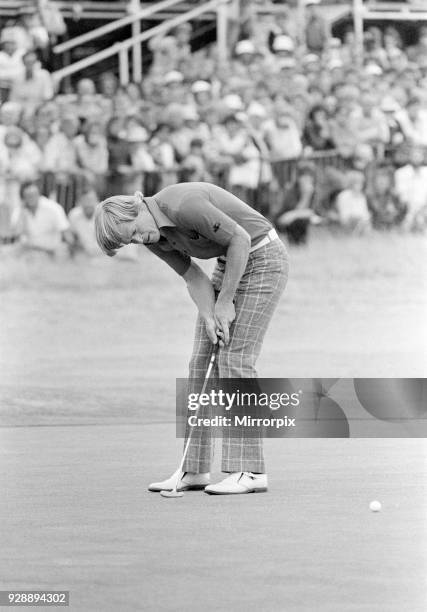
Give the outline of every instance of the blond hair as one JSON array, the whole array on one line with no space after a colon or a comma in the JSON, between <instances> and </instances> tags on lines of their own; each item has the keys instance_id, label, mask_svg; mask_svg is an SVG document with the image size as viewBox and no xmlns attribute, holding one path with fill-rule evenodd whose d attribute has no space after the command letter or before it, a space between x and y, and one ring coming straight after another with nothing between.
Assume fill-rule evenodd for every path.
<instances>
[{"instance_id":1,"label":"blond hair","mask_svg":"<svg viewBox=\"0 0 427 612\"><path fill-rule=\"evenodd\" d=\"M105 254L111 257L115 255L118 249L123 246L122 233L119 227L121 223L133 221L138 216L140 209L140 199L130 196L119 195L108 198L97 205L95 213L95 234L98 244Z\"/></svg>"}]
</instances>

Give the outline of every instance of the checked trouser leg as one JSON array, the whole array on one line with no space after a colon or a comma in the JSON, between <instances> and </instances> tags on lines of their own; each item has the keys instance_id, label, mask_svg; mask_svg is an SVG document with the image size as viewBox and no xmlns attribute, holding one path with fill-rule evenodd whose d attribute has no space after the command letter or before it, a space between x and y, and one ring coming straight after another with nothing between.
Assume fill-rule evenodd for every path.
<instances>
[{"instance_id":1,"label":"checked trouser leg","mask_svg":"<svg viewBox=\"0 0 427 612\"><path fill-rule=\"evenodd\" d=\"M287 263L286 252L281 242L275 241L251 254L235 298L236 318L230 328L230 343L219 351L210 384L211 389L219 378L256 378L257 374L255 364L261 350L263 340L274 311L286 284L288 267ZM222 472L251 471L257 473L265 472L262 437L248 436L245 427L223 428ZM209 427L198 427L193 431L186 460L184 466L184 471L200 473L210 471L213 455L213 441ZM192 357L190 363L190 386L196 384L200 386L207 369L212 350L212 345L207 335L204 323L199 316L197 323ZM212 279L215 289L220 290L224 267L218 264ZM203 410L198 414L204 417Z\"/></svg>"}]
</instances>

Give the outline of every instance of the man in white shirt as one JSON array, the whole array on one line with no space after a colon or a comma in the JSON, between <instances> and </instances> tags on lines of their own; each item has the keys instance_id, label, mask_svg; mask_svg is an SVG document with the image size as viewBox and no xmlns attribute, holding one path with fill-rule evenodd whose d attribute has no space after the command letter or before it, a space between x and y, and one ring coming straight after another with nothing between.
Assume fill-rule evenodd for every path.
<instances>
[{"instance_id":1,"label":"man in white shirt","mask_svg":"<svg viewBox=\"0 0 427 612\"><path fill-rule=\"evenodd\" d=\"M17 76L22 73L23 68L22 57L25 51L23 49L19 49L17 43L15 36L11 28L4 28L1 33L0 40L1 49L0 52L0 84L1 102L7 100L12 85Z\"/></svg>"},{"instance_id":2,"label":"man in white shirt","mask_svg":"<svg viewBox=\"0 0 427 612\"><path fill-rule=\"evenodd\" d=\"M403 223L404 228L411 230L419 228L419 219L424 217L427 206L427 167L424 163L424 153L422 148L415 147L411 150L410 159L408 164L396 170L395 175L395 186L396 192L401 202L407 206L407 213Z\"/></svg>"},{"instance_id":3,"label":"man in white shirt","mask_svg":"<svg viewBox=\"0 0 427 612\"><path fill-rule=\"evenodd\" d=\"M41 68L35 51L31 50L25 53L22 58L24 69L16 77L12 85L9 100L21 103L27 114L31 115L42 102L52 99L54 94L53 82L49 72Z\"/></svg>"},{"instance_id":4,"label":"man in white shirt","mask_svg":"<svg viewBox=\"0 0 427 612\"><path fill-rule=\"evenodd\" d=\"M60 249L62 241L66 242L70 248L73 244L74 240L69 228L69 223L62 207L57 203L41 195L38 186L36 182L25 182L21 187L20 191L23 204L21 223L22 230L21 237L21 245L26 250L32 250L44 252L51 256L56 255Z\"/></svg>"}]
</instances>

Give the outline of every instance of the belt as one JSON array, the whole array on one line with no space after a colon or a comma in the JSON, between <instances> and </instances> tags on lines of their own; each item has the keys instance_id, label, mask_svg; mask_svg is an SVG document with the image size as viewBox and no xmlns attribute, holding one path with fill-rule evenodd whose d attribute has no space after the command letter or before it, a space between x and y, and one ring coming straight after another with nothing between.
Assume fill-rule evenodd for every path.
<instances>
[{"instance_id":1,"label":"belt","mask_svg":"<svg viewBox=\"0 0 427 612\"><path fill-rule=\"evenodd\" d=\"M264 238L257 243L257 244L250 248L249 252L251 253L264 246L271 242L272 242L278 238L278 234L274 228L272 228Z\"/></svg>"},{"instance_id":2,"label":"belt","mask_svg":"<svg viewBox=\"0 0 427 612\"><path fill-rule=\"evenodd\" d=\"M265 237L261 239L258 243L251 247L249 251L251 253L268 244L272 242L278 238L278 234L274 228L272 228ZM225 256L222 256L218 257L218 261L224 263L226 262L226 258Z\"/></svg>"}]
</instances>

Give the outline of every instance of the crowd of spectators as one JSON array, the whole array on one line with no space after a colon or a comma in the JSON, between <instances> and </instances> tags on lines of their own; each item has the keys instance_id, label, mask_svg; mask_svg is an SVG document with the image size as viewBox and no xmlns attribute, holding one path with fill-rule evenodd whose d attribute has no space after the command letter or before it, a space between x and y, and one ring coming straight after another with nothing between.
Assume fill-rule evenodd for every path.
<instances>
[{"instance_id":1,"label":"crowd of spectators","mask_svg":"<svg viewBox=\"0 0 427 612\"><path fill-rule=\"evenodd\" d=\"M18 238L25 249L37 248L52 253L62 239L72 252L79 248L92 255L98 252L90 231L95 203L111 193L131 193L144 187L150 193L177 181L213 181L229 189L271 218L293 243L305 242L310 224L328 224L358 233L397 227L404 231L424 231L427 223L427 26L420 26L414 45L405 48L396 27L368 28L364 34L364 55L360 54L351 28L342 39L332 37L318 9L318 0L308 1L303 41L297 28L295 14L284 5L278 14L254 16L251 1L242 2L240 20L229 15L230 60L220 62L215 45L191 52L192 25L184 24L168 35L152 39L149 44L153 60L141 83L121 86L113 72L102 73L96 81L85 78L59 92L49 72L44 68L42 28L35 17L4 26L0 34L0 224L3 240ZM54 200L72 186L72 201L61 207Z\"/></svg>"}]
</instances>

